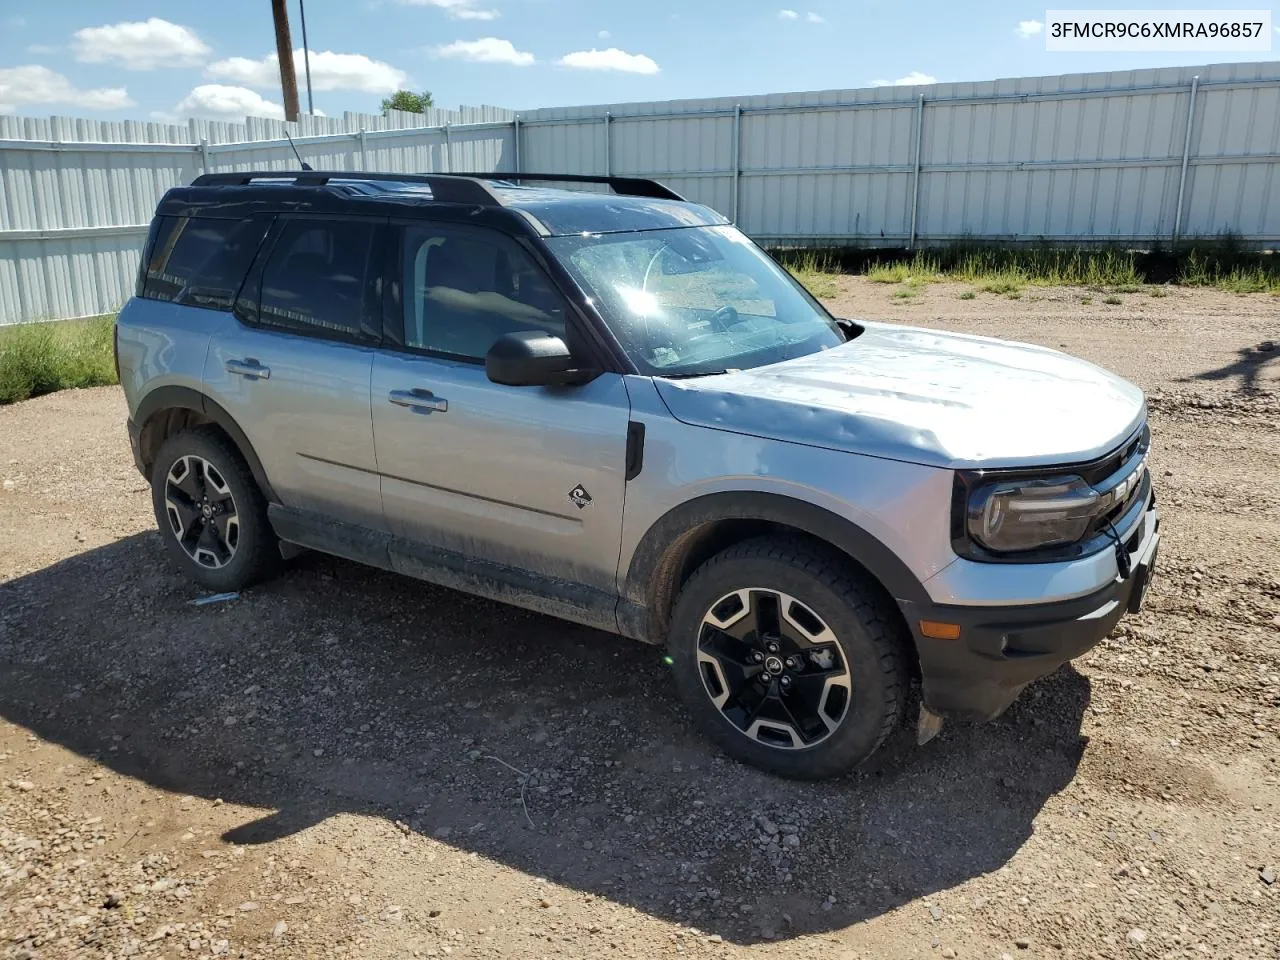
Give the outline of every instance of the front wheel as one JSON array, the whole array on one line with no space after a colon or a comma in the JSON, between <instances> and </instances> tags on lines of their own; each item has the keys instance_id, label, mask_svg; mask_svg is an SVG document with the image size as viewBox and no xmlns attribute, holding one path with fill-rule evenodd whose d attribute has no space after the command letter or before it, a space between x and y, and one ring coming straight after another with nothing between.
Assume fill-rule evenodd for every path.
<instances>
[{"instance_id":1,"label":"front wheel","mask_svg":"<svg viewBox=\"0 0 1280 960\"><path fill-rule=\"evenodd\" d=\"M804 541L762 537L732 547L700 566L683 588L674 608L668 644L677 687L696 724L731 756L775 774L800 779L817 779L844 773L869 757L900 721L908 684L905 637L894 611L848 562Z\"/></svg>"}]
</instances>

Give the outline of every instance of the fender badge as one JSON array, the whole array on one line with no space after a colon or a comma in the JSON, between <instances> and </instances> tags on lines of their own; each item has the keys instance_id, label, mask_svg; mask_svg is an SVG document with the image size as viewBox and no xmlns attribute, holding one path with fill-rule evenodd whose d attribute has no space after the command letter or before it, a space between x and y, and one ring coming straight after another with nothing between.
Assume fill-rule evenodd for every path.
<instances>
[{"instance_id":1,"label":"fender badge","mask_svg":"<svg viewBox=\"0 0 1280 960\"><path fill-rule=\"evenodd\" d=\"M580 509L584 509L587 506L592 503L592 498L586 489L581 484L577 484L568 494L568 500Z\"/></svg>"}]
</instances>

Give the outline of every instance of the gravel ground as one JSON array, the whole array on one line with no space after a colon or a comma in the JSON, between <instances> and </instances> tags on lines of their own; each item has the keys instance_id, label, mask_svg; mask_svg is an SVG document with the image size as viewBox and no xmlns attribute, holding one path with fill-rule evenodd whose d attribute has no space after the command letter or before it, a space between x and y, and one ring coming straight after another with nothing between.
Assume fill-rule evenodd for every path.
<instances>
[{"instance_id":1,"label":"gravel ground","mask_svg":"<svg viewBox=\"0 0 1280 960\"><path fill-rule=\"evenodd\" d=\"M167 565L123 431L124 401L116 388L66 392L0 410L0 958L117 957L610 957L782 955L840 960L907 957L1280 957L1280 468L1280 352L1255 348L1280 336L1280 299L1178 290L1107 305L1088 291L1046 290L1016 301L938 284L904 304L883 286L842 279L839 312L1035 341L1083 355L1135 380L1149 392L1165 541L1149 607L1087 656L1033 687L1003 719L985 726L954 726L920 750L904 730L867 770L821 785L782 782L724 760L688 727L656 649L322 556L300 557L281 578L227 603L191 607L198 592Z\"/></svg>"}]
</instances>

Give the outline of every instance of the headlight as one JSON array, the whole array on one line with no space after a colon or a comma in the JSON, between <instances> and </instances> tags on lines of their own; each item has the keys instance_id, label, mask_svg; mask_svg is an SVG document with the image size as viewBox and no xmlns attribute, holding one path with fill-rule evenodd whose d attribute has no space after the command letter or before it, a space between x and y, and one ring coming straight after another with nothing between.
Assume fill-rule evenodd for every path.
<instances>
[{"instance_id":1,"label":"headlight","mask_svg":"<svg viewBox=\"0 0 1280 960\"><path fill-rule=\"evenodd\" d=\"M982 485L971 491L967 506L967 527L969 536L983 547L996 552L1023 551L1074 543L1084 537L1094 519L1110 505L1111 497L1105 498L1079 476L1070 475L1044 479L1013 480Z\"/></svg>"}]
</instances>

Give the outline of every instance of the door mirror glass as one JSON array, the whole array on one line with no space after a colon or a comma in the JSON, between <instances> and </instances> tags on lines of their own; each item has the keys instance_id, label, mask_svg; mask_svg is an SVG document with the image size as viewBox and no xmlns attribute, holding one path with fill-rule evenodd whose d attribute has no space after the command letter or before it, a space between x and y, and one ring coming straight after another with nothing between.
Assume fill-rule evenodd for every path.
<instances>
[{"instance_id":1,"label":"door mirror glass","mask_svg":"<svg viewBox=\"0 0 1280 960\"><path fill-rule=\"evenodd\" d=\"M561 338L539 331L526 331L502 335L492 344L485 357L485 368L488 379L495 383L512 386L541 386L567 383L576 381L580 372L573 369L572 358L568 347Z\"/></svg>"}]
</instances>

